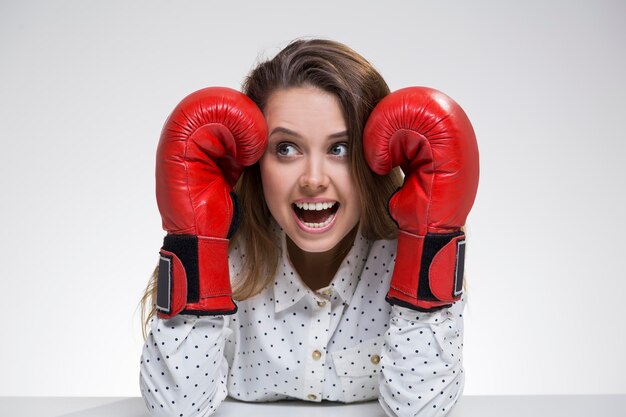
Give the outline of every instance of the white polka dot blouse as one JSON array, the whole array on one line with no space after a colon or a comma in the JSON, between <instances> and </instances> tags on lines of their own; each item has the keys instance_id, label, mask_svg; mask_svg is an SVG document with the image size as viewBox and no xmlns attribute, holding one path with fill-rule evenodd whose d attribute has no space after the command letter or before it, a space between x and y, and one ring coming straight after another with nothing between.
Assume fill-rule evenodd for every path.
<instances>
[{"instance_id":1,"label":"white polka dot blouse","mask_svg":"<svg viewBox=\"0 0 626 417\"><path fill-rule=\"evenodd\" d=\"M214 413L226 396L243 401L260 402L286 400L355 402L377 399L388 416L445 416L463 393L464 371L462 363L464 299L445 309L430 313L419 312L389 304L385 300L395 260L396 240L369 241L359 232L351 249L328 287L313 291L304 284L290 263L286 248L284 232L274 223L276 232L282 240L282 256L272 285L250 299L237 302L238 310L235 314L212 316L180 315L165 321L154 316L150 324L151 330L143 348L140 364L140 390L151 416L207 416ZM228 255L232 283L239 279L243 253L240 247L234 247Z\"/></svg>"}]
</instances>

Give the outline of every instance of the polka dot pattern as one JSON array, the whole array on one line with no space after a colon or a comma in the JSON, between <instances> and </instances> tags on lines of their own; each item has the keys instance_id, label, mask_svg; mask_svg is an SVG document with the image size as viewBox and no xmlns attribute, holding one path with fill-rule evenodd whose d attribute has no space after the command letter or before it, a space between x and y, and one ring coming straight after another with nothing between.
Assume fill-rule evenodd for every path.
<instances>
[{"instance_id":1,"label":"polka dot pattern","mask_svg":"<svg viewBox=\"0 0 626 417\"><path fill-rule=\"evenodd\" d=\"M282 241L282 254L273 284L254 297L238 303L238 313L228 316L198 316L180 315L168 320L153 318L149 336L143 349L140 367L140 388L149 413L154 416L191 416L212 414L227 395L238 400L259 402L292 399L314 402L327 401L352 402L377 399L389 416L446 415L462 393L464 378L462 363L462 315L464 299L447 309L432 313L424 313L388 304L385 300L395 260L396 241L367 241L359 231L354 245L328 287L313 291L304 284L288 258L284 232L274 222L274 232ZM229 254L229 265L233 283L241 277L242 249L235 246Z\"/></svg>"}]
</instances>

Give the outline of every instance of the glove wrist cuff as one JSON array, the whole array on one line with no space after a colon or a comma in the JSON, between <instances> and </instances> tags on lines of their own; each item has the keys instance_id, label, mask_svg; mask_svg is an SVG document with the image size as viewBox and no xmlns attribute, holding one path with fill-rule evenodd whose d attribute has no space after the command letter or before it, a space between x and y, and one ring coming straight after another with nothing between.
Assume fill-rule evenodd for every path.
<instances>
[{"instance_id":1,"label":"glove wrist cuff","mask_svg":"<svg viewBox=\"0 0 626 417\"><path fill-rule=\"evenodd\" d=\"M453 303L461 298L462 292L464 258L465 248L465 236L462 231L444 234L438 234L430 233L425 236L419 236L400 230L398 237L397 255L389 293L386 298L389 303L396 304L422 311L430 311L444 307L448 307Z\"/></svg>"},{"instance_id":2,"label":"glove wrist cuff","mask_svg":"<svg viewBox=\"0 0 626 417\"><path fill-rule=\"evenodd\" d=\"M159 272L157 286L157 312L161 318L168 318L180 313L205 315L220 314L234 314L237 309L231 297L231 290L228 263L228 239L190 235L167 235L160 253Z\"/></svg>"}]
</instances>

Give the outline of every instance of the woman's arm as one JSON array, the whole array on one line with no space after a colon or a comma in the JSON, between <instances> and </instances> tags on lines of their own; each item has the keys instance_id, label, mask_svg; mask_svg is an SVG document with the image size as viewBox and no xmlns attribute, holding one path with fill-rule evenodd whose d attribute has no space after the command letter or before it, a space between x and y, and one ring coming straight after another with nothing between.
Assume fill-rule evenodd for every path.
<instances>
[{"instance_id":1,"label":"woman's arm","mask_svg":"<svg viewBox=\"0 0 626 417\"><path fill-rule=\"evenodd\" d=\"M229 316L203 316L179 315L167 320L156 317L151 320L151 331L144 345L140 365L140 389L150 415L168 417L206 416L212 414L227 395L227 386L228 364L224 356L224 344L232 331L227 327Z\"/></svg>"},{"instance_id":2,"label":"woman's arm","mask_svg":"<svg viewBox=\"0 0 626 417\"><path fill-rule=\"evenodd\" d=\"M463 319L462 314L464 303L462 299L451 307L429 313L416 311L396 305L393 306L389 329L386 334L381 357L380 390L379 402L389 417L409 417L444 416L449 413L462 393L464 386L464 372L462 364L463 330Z\"/></svg>"},{"instance_id":3,"label":"woman's arm","mask_svg":"<svg viewBox=\"0 0 626 417\"><path fill-rule=\"evenodd\" d=\"M244 167L255 163L264 152L267 141L267 130L263 114L253 101L244 94L229 88L211 87L193 92L179 103L165 122L157 150L156 171L157 201L166 235L160 253L156 300L157 317L151 321L151 332L143 348L140 377L140 388L150 413L155 416L210 415L227 395L226 382L228 365L224 355L224 346L229 334L227 315L236 314L237 308L231 297L230 273L227 259L228 243L238 224L237 197L232 191Z\"/></svg>"}]
</instances>

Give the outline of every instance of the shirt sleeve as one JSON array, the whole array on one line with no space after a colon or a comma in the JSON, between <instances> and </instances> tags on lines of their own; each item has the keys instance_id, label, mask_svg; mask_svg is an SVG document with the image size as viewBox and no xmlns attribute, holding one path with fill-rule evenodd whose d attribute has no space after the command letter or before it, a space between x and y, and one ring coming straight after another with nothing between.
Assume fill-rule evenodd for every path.
<instances>
[{"instance_id":1,"label":"shirt sleeve","mask_svg":"<svg viewBox=\"0 0 626 417\"><path fill-rule=\"evenodd\" d=\"M448 414L462 394L465 378L462 362L463 332L463 316L464 300L460 300L451 307L430 313L420 312L393 304L389 328L384 337L381 359L381 371L379 375L380 391L379 402L387 415L391 417L417 417L444 416Z\"/></svg>"},{"instance_id":2,"label":"shirt sleeve","mask_svg":"<svg viewBox=\"0 0 626 417\"><path fill-rule=\"evenodd\" d=\"M227 386L228 364L224 356L224 345L232 330L228 328L228 319L223 316L209 316L179 315L165 321L155 316L150 323L151 330L143 348L140 366L140 391L151 416L185 417L192 416L208 416L214 412L227 395Z\"/></svg>"}]
</instances>

